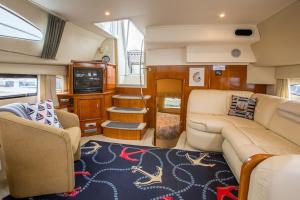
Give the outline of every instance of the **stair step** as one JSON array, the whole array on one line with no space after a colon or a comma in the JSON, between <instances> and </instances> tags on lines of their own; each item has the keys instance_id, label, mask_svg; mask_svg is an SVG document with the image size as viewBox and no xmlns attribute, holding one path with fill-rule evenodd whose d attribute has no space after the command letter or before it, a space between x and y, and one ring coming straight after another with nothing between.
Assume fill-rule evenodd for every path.
<instances>
[{"instance_id":1,"label":"stair step","mask_svg":"<svg viewBox=\"0 0 300 200\"><path fill-rule=\"evenodd\" d=\"M117 94L119 95L115 95L111 98L117 99L121 99L136 100L141 100L143 99L141 95L131 95ZM152 97L150 95L144 95L144 100L148 100Z\"/></svg>"},{"instance_id":2,"label":"stair step","mask_svg":"<svg viewBox=\"0 0 300 200\"><path fill-rule=\"evenodd\" d=\"M147 110L144 108L128 108L116 107L112 107L107 109L108 113L108 119L112 121L126 122L131 123L142 123L146 121L146 115L145 117Z\"/></svg>"},{"instance_id":3,"label":"stair step","mask_svg":"<svg viewBox=\"0 0 300 200\"><path fill-rule=\"evenodd\" d=\"M100 125L104 128L106 128L121 129L126 130L142 130L146 127L146 123L135 123L123 122L107 120L107 121L104 122Z\"/></svg>"},{"instance_id":4,"label":"stair step","mask_svg":"<svg viewBox=\"0 0 300 200\"><path fill-rule=\"evenodd\" d=\"M117 107L121 107L134 108L145 108L146 105L147 107L147 100L144 100L139 97L135 96L131 96L131 98L123 98L124 96L120 98L119 97L113 98L113 105ZM150 95L149 97L145 97L148 99L149 99ZM129 97L128 95L127 97Z\"/></svg>"},{"instance_id":5,"label":"stair step","mask_svg":"<svg viewBox=\"0 0 300 200\"><path fill-rule=\"evenodd\" d=\"M103 129L103 134L104 136L118 139L135 140L141 140L144 133L146 129L146 123L129 123L113 121L108 120L104 122L101 125Z\"/></svg>"},{"instance_id":6,"label":"stair step","mask_svg":"<svg viewBox=\"0 0 300 200\"><path fill-rule=\"evenodd\" d=\"M107 109L108 112L121 113L139 114L143 114L147 113L147 109L145 108L138 108L122 107L118 107L114 106Z\"/></svg>"}]
</instances>

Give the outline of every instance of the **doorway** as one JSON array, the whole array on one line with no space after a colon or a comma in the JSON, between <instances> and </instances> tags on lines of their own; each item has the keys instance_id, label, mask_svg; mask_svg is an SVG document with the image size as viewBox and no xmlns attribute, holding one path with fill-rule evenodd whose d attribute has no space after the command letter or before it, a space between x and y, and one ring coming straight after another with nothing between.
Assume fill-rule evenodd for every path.
<instances>
[{"instance_id":1,"label":"doorway","mask_svg":"<svg viewBox=\"0 0 300 200\"><path fill-rule=\"evenodd\" d=\"M182 94L182 87L183 85L182 80L176 79L159 79L156 83L156 146L164 148L171 148L175 146L178 140L180 134L181 126L181 122Z\"/></svg>"}]
</instances>

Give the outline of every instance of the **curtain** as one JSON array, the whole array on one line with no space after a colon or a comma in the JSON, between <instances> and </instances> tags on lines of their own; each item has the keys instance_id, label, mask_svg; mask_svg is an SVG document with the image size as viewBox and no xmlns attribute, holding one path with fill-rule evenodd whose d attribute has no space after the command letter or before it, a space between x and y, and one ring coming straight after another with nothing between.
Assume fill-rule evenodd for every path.
<instances>
[{"instance_id":1,"label":"curtain","mask_svg":"<svg viewBox=\"0 0 300 200\"><path fill-rule=\"evenodd\" d=\"M61 39L62 35L65 25L65 21L51 14L49 14L48 19L47 29L46 33L45 38L43 49L41 56L41 58L48 59L55 59L58 49Z\"/></svg>"},{"instance_id":2,"label":"curtain","mask_svg":"<svg viewBox=\"0 0 300 200\"><path fill-rule=\"evenodd\" d=\"M289 79L277 79L276 86L276 94L277 96L289 99L290 95L289 86Z\"/></svg>"},{"instance_id":3,"label":"curtain","mask_svg":"<svg viewBox=\"0 0 300 200\"><path fill-rule=\"evenodd\" d=\"M40 101L47 100L47 99L51 99L53 102L54 106L58 106L59 104L56 92L56 76L54 75L40 75Z\"/></svg>"}]
</instances>

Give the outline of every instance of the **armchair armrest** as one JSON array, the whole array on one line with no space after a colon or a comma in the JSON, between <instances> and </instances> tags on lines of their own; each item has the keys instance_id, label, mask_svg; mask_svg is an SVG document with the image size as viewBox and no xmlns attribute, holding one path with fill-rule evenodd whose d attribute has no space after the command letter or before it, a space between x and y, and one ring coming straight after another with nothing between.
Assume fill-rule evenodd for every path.
<instances>
[{"instance_id":1,"label":"armchair armrest","mask_svg":"<svg viewBox=\"0 0 300 200\"><path fill-rule=\"evenodd\" d=\"M59 120L63 127L64 128L79 127L80 125L78 116L76 114L68 112L63 110L57 109L55 109L55 111Z\"/></svg>"},{"instance_id":2,"label":"armchair armrest","mask_svg":"<svg viewBox=\"0 0 300 200\"><path fill-rule=\"evenodd\" d=\"M299 199L300 183L299 185L300 175L300 155L285 155L281 156L274 156L267 159L262 162L253 170L251 175L249 191L248 200L280 200L285 199L294 200Z\"/></svg>"},{"instance_id":3,"label":"armchair armrest","mask_svg":"<svg viewBox=\"0 0 300 200\"><path fill-rule=\"evenodd\" d=\"M3 146L5 157L7 177L11 195L16 198L20 198L39 195L65 192L70 191L74 188L74 161L72 149L69 136L61 129L21 118L9 113L0 113L0 133L2 137Z\"/></svg>"}]
</instances>

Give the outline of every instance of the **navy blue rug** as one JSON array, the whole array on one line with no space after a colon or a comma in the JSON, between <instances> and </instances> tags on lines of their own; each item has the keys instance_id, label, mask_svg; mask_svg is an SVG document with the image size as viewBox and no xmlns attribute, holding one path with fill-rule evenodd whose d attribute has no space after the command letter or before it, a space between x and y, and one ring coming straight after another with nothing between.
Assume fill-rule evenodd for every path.
<instances>
[{"instance_id":1,"label":"navy blue rug","mask_svg":"<svg viewBox=\"0 0 300 200\"><path fill-rule=\"evenodd\" d=\"M221 153L216 153L194 152L171 149L165 149L118 144L95 141L90 141L82 147L82 156L81 160L75 163L76 179L76 187L73 192L63 194L59 194L28 198L30 200L65 200L69 199L80 200L143 200L149 199L154 200L217 200L217 188L221 189L235 188L238 184ZM232 193L236 196L237 191L231 191L230 194ZM6 197L5 200L12 200L12 197Z\"/></svg>"}]
</instances>

